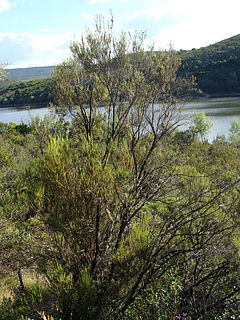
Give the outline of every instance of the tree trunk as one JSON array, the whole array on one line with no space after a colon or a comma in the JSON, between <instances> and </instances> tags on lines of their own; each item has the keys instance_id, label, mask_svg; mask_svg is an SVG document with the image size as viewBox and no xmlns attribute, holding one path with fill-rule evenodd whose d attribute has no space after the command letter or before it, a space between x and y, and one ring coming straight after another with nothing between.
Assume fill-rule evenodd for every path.
<instances>
[{"instance_id":1,"label":"tree trunk","mask_svg":"<svg viewBox=\"0 0 240 320\"><path fill-rule=\"evenodd\" d=\"M20 287L22 291L25 291L25 287L23 281L21 269L19 269L18 272L18 276L20 284Z\"/></svg>"}]
</instances>

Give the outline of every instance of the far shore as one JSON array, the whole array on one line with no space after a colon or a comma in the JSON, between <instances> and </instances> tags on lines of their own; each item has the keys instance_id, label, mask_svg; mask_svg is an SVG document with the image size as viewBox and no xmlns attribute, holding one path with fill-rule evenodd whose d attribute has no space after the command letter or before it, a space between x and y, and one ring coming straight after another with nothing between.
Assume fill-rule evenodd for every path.
<instances>
[{"instance_id":1,"label":"far shore","mask_svg":"<svg viewBox=\"0 0 240 320\"><path fill-rule=\"evenodd\" d=\"M216 93L212 94L204 93L201 95L197 96L193 98L193 100L195 99L214 98L234 97L240 97L240 93ZM33 103L15 104L8 104L0 105L0 108L22 107L31 108L37 106L47 107L52 102L40 102L38 103Z\"/></svg>"},{"instance_id":2,"label":"far shore","mask_svg":"<svg viewBox=\"0 0 240 320\"><path fill-rule=\"evenodd\" d=\"M214 94L203 93L202 99L203 98L215 98L230 97L240 97L240 93L212 93Z\"/></svg>"},{"instance_id":3,"label":"far shore","mask_svg":"<svg viewBox=\"0 0 240 320\"><path fill-rule=\"evenodd\" d=\"M9 108L14 107L12 108L19 107L25 107L26 109L28 108L32 108L32 106L39 106L46 107L52 102L41 102L37 103L34 103L30 104L32 103L16 104L8 104L0 105L0 108Z\"/></svg>"}]
</instances>

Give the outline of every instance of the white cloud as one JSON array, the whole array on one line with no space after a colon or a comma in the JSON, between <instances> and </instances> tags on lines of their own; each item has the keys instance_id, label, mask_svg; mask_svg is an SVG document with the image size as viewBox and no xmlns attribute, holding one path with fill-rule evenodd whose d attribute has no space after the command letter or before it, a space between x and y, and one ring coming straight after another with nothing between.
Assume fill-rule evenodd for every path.
<instances>
[{"instance_id":1,"label":"white cloud","mask_svg":"<svg viewBox=\"0 0 240 320\"><path fill-rule=\"evenodd\" d=\"M194 47L198 48L199 47L208 45L222 40L240 33L240 19L239 21L240 4L240 0L228 0L227 5L225 1L213 0L203 0L199 2L191 0L152 0L148 9L136 12L129 16L129 20L133 24L135 19L140 20L145 18L152 19L151 25L146 26L151 30L152 23L158 23L159 29L154 33L159 35L147 40L149 42L155 41L156 47L165 48L167 47L171 41L176 49L190 49ZM168 16L172 18L170 25L163 19L168 20ZM160 22L164 20L164 24ZM145 30L147 27L143 26Z\"/></svg>"},{"instance_id":2,"label":"white cloud","mask_svg":"<svg viewBox=\"0 0 240 320\"><path fill-rule=\"evenodd\" d=\"M4 11L5 11L9 10L12 6L12 4L7 0L0 0L0 13Z\"/></svg>"},{"instance_id":3,"label":"white cloud","mask_svg":"<svg viewBox=\"0 0 240 320\"><path fill-rule=\"evenodd\" d=\"M24 33L0 33L0 60L8 63L9 67L22 67L35 66L54 65L70 57L71 53L69 48L70 44L74 41L75 37L80 39L83 31L77 31L74 33L64 33L54 34L52 33L34 34L26 32Z\"/></svg>"}]
</instances>

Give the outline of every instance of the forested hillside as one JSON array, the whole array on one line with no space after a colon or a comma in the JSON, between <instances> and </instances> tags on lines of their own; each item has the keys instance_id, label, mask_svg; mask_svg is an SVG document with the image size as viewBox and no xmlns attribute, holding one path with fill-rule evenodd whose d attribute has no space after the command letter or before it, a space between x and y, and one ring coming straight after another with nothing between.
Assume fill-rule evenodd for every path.
<instances>
[{"instance_id":1,"label":"forested hillside","mask_svg":"<svg viewBox=\"0 0 240 320\"><path fill-rule=\"evenodd\" d=\"M179 54L182 60L182 65L179 70L179 75L190 77L193 75L196 77L196 81L202 91L209 94L225 94L240 93L240 34L212 45L198 49L194 49L187 51L181 50Z\"/></svg>"},{"instance_id":2,"label":"forested hillside","mask_svg":"<svg viewBox=\"0 0 240 320\"><path fill-rule=\"evenodd\" d=\"M50 79L42 79L44 80L27 81L15 82L8 84L8 81L6 86L2 86L0 89L0 106L11 106L15 105L34 104L47 104L53 101L53 95L54 81Z\"/></svg>"}]
</instances>

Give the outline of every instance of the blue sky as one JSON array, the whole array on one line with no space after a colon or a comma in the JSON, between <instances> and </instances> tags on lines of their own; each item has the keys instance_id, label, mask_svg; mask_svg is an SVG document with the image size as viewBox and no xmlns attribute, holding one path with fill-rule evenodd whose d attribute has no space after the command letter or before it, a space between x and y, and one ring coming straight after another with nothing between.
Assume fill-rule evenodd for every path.
<instances>
[{"instance_id":1,"label":"blue sky","mask_svg":"<svg viewBox=\"0 0 240 320\"><path fill-rule=\"evenodd\" d=\"M240 21L239 17L240 5L240 0L152 0L0 0L0 62L7 62L9 67L19 67L42 66L57 64L71 56L69 46L72 41L80 39L86 27L92 28L94 24L94 16L101 13L107 20L110 16L110 9L114 17L114 26L115 32L133 30L146 31L147 36L146 43L154 43L156 49L168 48L171 43L176 50L196 48L208 45L240 33Z\"/></svg>"}]
</instances>

